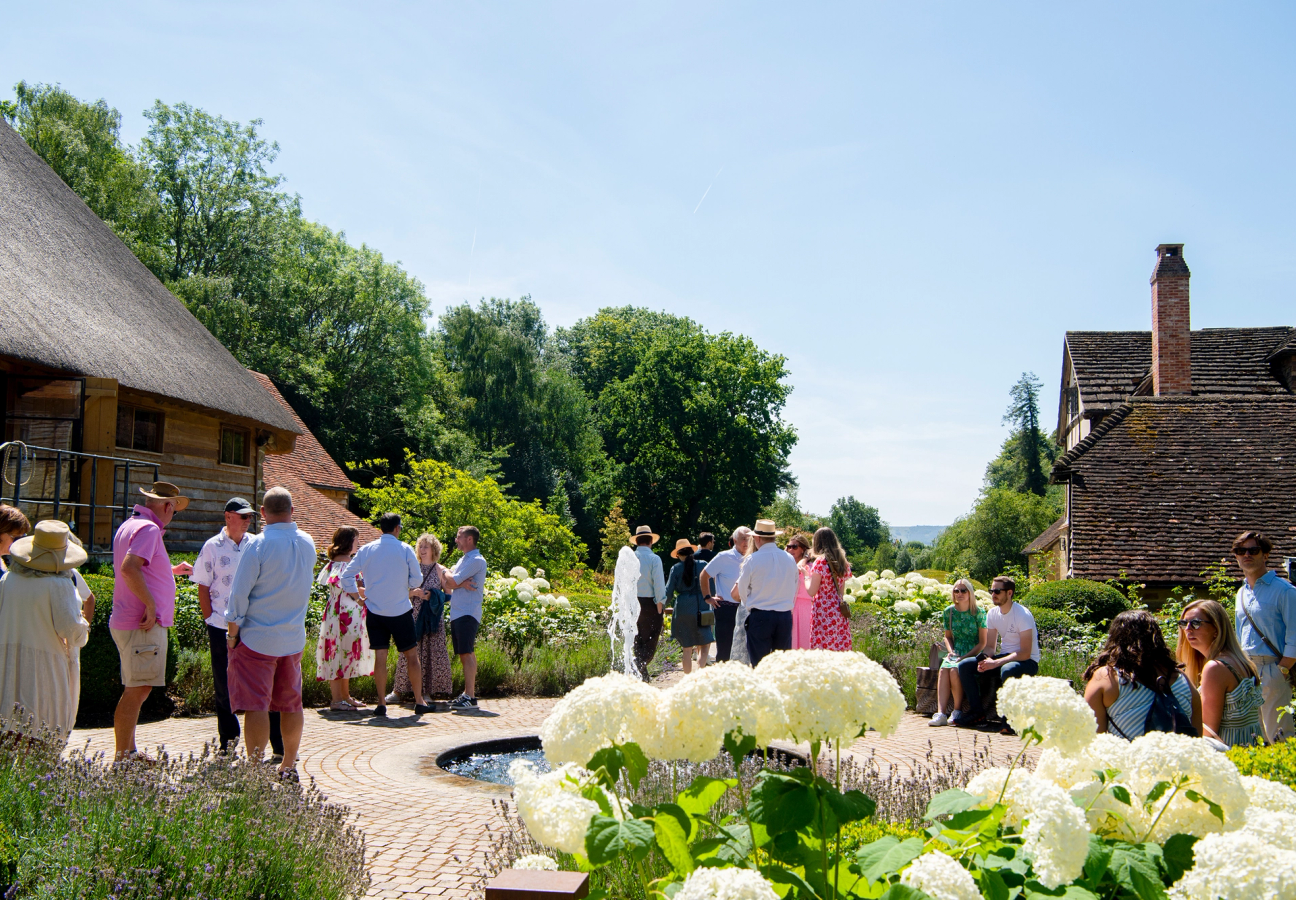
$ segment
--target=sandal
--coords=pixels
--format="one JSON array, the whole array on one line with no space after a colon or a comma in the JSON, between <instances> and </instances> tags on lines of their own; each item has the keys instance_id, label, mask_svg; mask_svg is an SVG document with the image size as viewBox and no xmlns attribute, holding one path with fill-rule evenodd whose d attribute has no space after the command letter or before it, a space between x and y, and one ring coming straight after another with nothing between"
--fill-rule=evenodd
<instances>
[{"instance_id":1,"label":"sandal","mask_svg":"<svg viewBox=\"0 0 1296 900\"><path fill-rule=\"evenodd\" d=\"M339 700L331 703L330 710L335 711L354 711L355 707L351 706L346 700Z\"/></svg>"},{"instance_id":2,"label":"sandal","mask_svg":"<svg viewBox=\"0 0 1296 900\"><path fill-rule=\"evenodd\" d=\"M347 698L344 702L348 703L354 710L362 710L368 708L364 702L351 698Z\"/></svg>"}]
</instances>

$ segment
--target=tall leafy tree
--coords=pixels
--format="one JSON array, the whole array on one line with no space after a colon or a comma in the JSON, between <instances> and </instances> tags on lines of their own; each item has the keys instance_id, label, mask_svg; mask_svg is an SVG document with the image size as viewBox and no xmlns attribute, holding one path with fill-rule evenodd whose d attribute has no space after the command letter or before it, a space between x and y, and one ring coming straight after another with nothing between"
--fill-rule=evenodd
<instances>
[{"instance_id":1,"label":"tall leafy tree","mask_svg":"<svg viewBox=\"0 0 1296 900\"><path fill-rule=\"evenodd\" d=\"M958 520L940 535L931 558L933 566L945 569L966 568L977 580L986 581L1003 572L1007 565L1021 565L1023 561L1022 550L1060 514L1059 505L1054 499L1008 488L996 488L988 491L981 497L969 515Z\"/></svg>"},{"instance_id":2,"label":"tall leafy tree","mask_svg":"<svg viewBox=\"0 0 1296 900\"><path fill-rule=\"evenodd\" d=\"M1045 445L1039 426L1039 397L1042 383L1034 373L1025 372L1010 391L1011 401L1003 419L1007 423L1011 423L1018 438L1016 449L1020 464L1021 482L1017 489L1042 496L1046 493L1047 481L1041 462L1041 455Z\"/></svg>"}]
</instances>

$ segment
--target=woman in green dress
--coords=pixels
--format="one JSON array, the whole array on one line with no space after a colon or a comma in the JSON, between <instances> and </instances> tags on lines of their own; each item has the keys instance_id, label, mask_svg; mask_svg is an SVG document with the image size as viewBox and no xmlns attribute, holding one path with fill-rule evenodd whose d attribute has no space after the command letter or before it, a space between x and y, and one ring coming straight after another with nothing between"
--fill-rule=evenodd
<instances>
[{"instance_id":1,"label":"woman in green dress","mask_svg":"<svg viewBox=\"0 0 1296 900\"><path fill-rule=\"evenodd\" d=\"M986 612L978 607L972 583L966 578L957 580L952 589L953 603L943 611L944 639L947 651L939 672L937 689L938 709L928 725L943 726L951 724L951 715L956 715L962 704L963 692L957 669L959 660L976 657L982 653L987 640Z\"/></svg>"},{"instance_id":2,"label":"woman in green dress","mask_svg":"<svg viewBox=\"0 0 1296 900\"><path fill-rule=\"evenodd\" d=\"M1201 700L1202 735L1214 747L1221 750L1240 745L1248 746L1265 740L1260 716L1263 698L1259 677L1255 667L1237 639L1232 618L1218 601L1207 599L1188 604L1180 617L1177 656L1188 678L1199 691Z\"/></svg>"},{"instance_id":3,"label":"woman in green dress","mask_svg":"<svg viewBox=\"0 0 1296 900\"><path fill-rule=\"evenodd\" d=\"M686 539L680 539L670 555L679 561L672 568L666 582L665 606L672 608L671 635L682 646L682 664L685 675L692 671L694 648L699 652L699 669L708 665L710 644L714 641L712 624L703 624L700 620L713 621L714 615L711 605L703 598L699 577L707 564L694 559L695 547Z\"/></svg>"}]
</instances>

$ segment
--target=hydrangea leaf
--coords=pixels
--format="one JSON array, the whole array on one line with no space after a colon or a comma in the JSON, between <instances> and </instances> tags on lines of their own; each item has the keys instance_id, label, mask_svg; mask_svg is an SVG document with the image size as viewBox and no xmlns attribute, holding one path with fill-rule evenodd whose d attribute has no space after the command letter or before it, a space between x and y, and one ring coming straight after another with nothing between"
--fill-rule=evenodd
<instances>
[{"instance_id":1,"label":"hydrangea leaf","mask_svg":"<svg viewBox=\"0 0 1296 900\"><path fill-rule=\"evenodd\" d=\"M819 802L814 790L797 778L765 770L752 792L748 812L751 819L764 825L772 836L785 831L795 831L811 823L818 814Z\"/></svg>"},{"instance_id":2,"label":"hydrangea leaf","mask_svg":"<svg viewBox=\"0 0 1296 900\"><path fill-rule=\"evenodd\" d=\"M879 900L928 900L927 895L920 891L901 884L893 884L882 894Z\"/></svg>"},{"instance_id":3,"label":"hydrangea leaf","mask_svg":"<svg viewBox=\"0 0 1296 900\"><path fill-rule=\"evenodd\" d=\"M815 897L816 893L800 874L794 870L776 865L768 865L760 867L761 874L775 886L784 886L795 889L801 895L807 897Z\"/></svg>"},{"instance_id":4,"label":"hydrangea leaf","mask_svg":"<svg viewBox=\"0 0 1296 900\"><path fill-rule=\"evenodd\" d=\"M646 776L648 771L648 760L642 750L637 743L629 742L621 747L627 776L633 788L637 788L642 778Z\"/></svg>"},{"instance_id":5,"label":"hydrangea leaf","mask_svg":"<svg viewBox=\"0 0 1296 900\"><path fill-rule=\"evenodd\" d=\"M942 792L933 797L929 803L925 815L926 819L931 820L943 815L958 813L971 808L982 802L982 798L971 795L964 791L957 789L950 789Z\"/></svg>"},{"instance_id":6,"label":"hydrangea leaf","mask_svg":"<svg viewBox=\"0 0 1296 900\"><path fill-rule=\"evenodd\" d=\"M595 865L604 865L614 861L618 856L626 855L637 861L646 857L654 842L654 831L652 825L637 819L619 820L604 816L594 816L589 826L586 837L586 847L590 861Z\"/></svg>"},{"instance_id":7,"label":"hydrangea leaf","mask_svg":"<svg viewBox=\"0 0 1296 900\"><path fill-rule=\"evenodd\" d=\"M922 854L924 845L922 840L915 838L909 838L902 842L895 837L889 835L863 847L857 852L856 857L862 876L870 881L876 881L883 876L895 873Z\"/></svg>"},{"instance_id":8,"label":"hydrangea leaf","mask_svg":"<svg viewBox=\"0 0 1296 900\"><path fill-rule=\"evenodd\" d=\"M1110 872L1115 882L1142 900L1165 900L1166 896L1157 867L1148 856L1143 846L1126 844L1114 846L1110 867Z\"/></svg>"},{"instance_id":9,"label":"hydrangea leaf","mask_svg":"<svg viewBox=\"0 0 1296 900\"><path fill-rule=\"evenodd\" d=\"M687 812L678 805L668 803L659 805L653 808L650 814L653 818L660 816L669 816L676 819L686 840L691 840L697 834L697 823Z\"/></svg>"},{"instance_id":10,"label":"hydrangea leaf","mask_svg":"<svg viewBox=\"0 0 1296 900\"><path fill-rule=\"evenodd\" d=\"M835 790L830 790L826 795L829 804L838 822L843 825L853 822L871 818L876 810L876 802L861 791L853 790L838 794Z\"/></svg>"},{"instance_id":11,"label":"hydrangea leaf","mask_svg":"<svg viewBox=\"0 0 1296 900\"><path fill-rule=\"evenodd\" d=\"M1001 874L993 869L983 868L977 870L976 874L980 883L980 890L986 900L1009 900L1009 888Z\"/></svg>"},{"instance_id":12,"label":"hydrangea leaf","mask_svg":"<svg viewBox=\"0 0 1296 900\"><path fill-rule=\"evenodd\" d=\"M1083 873L1085 881L1091 886L1097 886L1107 872L1113 856L1113 847L1095 835L1090 835L1089 852L1084 864Z\"/></svg>"},{"instance_id":13,"label":"hydrangea leaf","mask_svg":"<svg viewBox=\"0 0 1296 900\"><path fill-rule=\"evenodd\" d=\"M658 848L678 875L685 877L694 870L694 863L689 851L686 831L679 818L668 812L662 812L653 818L653 828ZM690 822L686 815L683 821Z\"/></svg>"},{"instance_id":14,"label":"hydrangea leaf","mask_svg":"<svg viewBox=\"0 0 1296 900\"><path fill-rule=\"evenodd\" d=\"M1177 882L1185 872L1192 870L1195 862L1194 846L1199 839L1195 836L1184 834L1177 834L1170 837L1163 846L1163 867L1165 871L1166 880L1172 883Z\"/></svg>"},{"instance_id":15,"label":"hydrangea leaf","mask_svg":"<svg viewBox=\"0 0 1296 900\"><path fill-rule=\"evenodd\" d=\"M678 805L691 816L706 816L727 790L738 783L734 780L725 780L699 775L688 788L678 794L676 800Z\"/></svg>"}]
</instances>

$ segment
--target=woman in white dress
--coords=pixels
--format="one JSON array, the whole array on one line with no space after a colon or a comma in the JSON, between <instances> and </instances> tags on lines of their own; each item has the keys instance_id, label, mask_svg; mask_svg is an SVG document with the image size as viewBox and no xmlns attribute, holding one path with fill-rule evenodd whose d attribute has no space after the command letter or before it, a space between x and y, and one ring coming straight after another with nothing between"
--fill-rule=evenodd
<instances>
[{"instance_id":1,"label":"woman in white dress","mask_svg":"<svg viewBox=\"0 0 1296 900\"><path fill-rule=\"evenodd\" d=\"M23 733L32 738L65 742L75 723L80 691L79 649L87 643L93 611L93 598L80 602L73 578L74 569L86 561L87 553L63 521L50 520L37 523L32 536L19 539L9 548L10 564L0 583L0 730Z\"/></svg>"}]
</instances>

